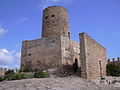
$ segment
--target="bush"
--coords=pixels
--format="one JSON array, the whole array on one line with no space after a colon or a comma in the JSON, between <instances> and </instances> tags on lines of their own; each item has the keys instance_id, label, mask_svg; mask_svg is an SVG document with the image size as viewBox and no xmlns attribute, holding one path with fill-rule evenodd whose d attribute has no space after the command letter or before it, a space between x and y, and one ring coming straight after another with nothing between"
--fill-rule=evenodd
<instances>
[{"instance_id":1,"label":"bush","mask_svg":"<svg viewBox=\"0 0 120 90\"><path fill-rule=\"evenodd\" d=\"M5 80L17 80L30 78L34 78L35 77L31 74L20 73L16 73L14 74L8 74L4 76L3 80L1 78L2 81Z\"/></svg>"},{"instance_id":2,"label":"bush","mask_svg":"<svg viewBox=\"0 0 120 90\"><path fill-rule=\"evenodd\" d=\"M17 71L20 73L23 73L25 71L21 69Z\"/></svg>"},{"instance_id":3,"label":"bush","mask_svg":"<svg viewBox=\"0 0 120 90\"><path fill-rule=\"evenodd\" d=\"M37 78L46 78L50 76L51 75L47 72L40 71L36 71L34 74L34 77Z\"/></svg>"},{"instance_id":4,"label":"bush","mask_svg":"<svg viewBox=\"0 0 120 90\"><path fill-rule=\"evenodd\" d=\"M107 70L107 75L110 76L120 76L120 67L114 64L107 64L106 68Z\"/></svg>"},{"instance_id":5,"label":"bush","mask_svg":"<svg viewBox=\"0 0 120 90\"><path fill-rule=\"evenodd\" d=\"M18 73L14 74L8 74L4 76L4 80L15 80L26 79L26 75L23 73Z\"/></svg>"},{"instance_id":6,"label":"bush","mask_svg":"<svg viewBox=\"0 0 120 90\"><path fill-rule=\"evenodd\" d=\"M0 82L4 80L3 77L0 77Z\"/></svg>"},{"instance_id":7,"label":"bush","mask_svg":"<svg viewBox=\"0 0 120 90\"><path fill-rule=\"evenodd\" d=\"M26 78L34 78L34 75L30 74L26 74Z\"/></svg>"},{"instance_id":8,"label":"bush","mask_svg":"<svg viewBox=\"0 0 120 90\"><path fill-rule=\"evenodd\" d=\"M14 70L9 70L5 72L5 75L11 74L15 74Z\"/></svg>"}]
</instances>

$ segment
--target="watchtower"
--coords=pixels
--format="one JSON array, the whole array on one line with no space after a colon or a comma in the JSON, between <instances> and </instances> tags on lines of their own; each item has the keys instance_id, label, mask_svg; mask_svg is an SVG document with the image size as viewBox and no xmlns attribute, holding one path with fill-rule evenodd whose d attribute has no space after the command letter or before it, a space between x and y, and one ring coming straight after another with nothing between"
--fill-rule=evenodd
<instances>
[{"instance_id":1,"label":"watchtower","mask_svg":"<svg viewBox=\"0 0 120 90\"><path fill-rule=\"evenodd\" d=\"M42 20L43 18L42 27L42 37L56 36L61 35L65 36L70 37L69 27L68 20L68 13L66 9L60 6L53 6L46 8L43 12L43 16Z\"/></svg>"}]
</instances>

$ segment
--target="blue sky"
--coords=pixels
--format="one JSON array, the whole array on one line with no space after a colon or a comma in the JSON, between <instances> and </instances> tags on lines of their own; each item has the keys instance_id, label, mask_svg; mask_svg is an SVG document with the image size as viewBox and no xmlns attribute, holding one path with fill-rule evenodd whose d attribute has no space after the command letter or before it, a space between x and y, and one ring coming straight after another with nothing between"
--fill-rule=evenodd
<instances>
[{"instance_id":1,"label":"blue sky","mask_svg":"<svg viewBox=\"0 0 120 90\"><path fill-rule=\"evenodd\" d=\"M79 33L81 32L85 32L87 33L99 43L104 46L107 50L107 54L108 58L119 57L120 57L120 52L119 54L120 48L120 0L0 0L0 67L4 67L17 68L19 67L20 60L21 46L23 40L29 40L36 39L41 37L42 19L42 13L43 9L49 6L58 5L67 8L69 15L69 20L71 35L71 39L77 41L79 41Z\"/></svg>"}]
</instances>

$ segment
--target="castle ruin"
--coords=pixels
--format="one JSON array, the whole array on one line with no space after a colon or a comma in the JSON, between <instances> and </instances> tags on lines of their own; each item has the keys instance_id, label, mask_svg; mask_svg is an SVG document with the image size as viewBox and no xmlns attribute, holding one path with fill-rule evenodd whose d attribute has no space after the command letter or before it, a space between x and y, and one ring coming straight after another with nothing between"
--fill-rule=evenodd
<instances>
[{"instance_id":1,"label":"castle ruin","mask_svg":"<svg viewBox=\"0 0 120 90\"><path fill-rule=\"evenodd\" d=\"M91 79L100 79L101 75L102 77L106 76L106 68L107 60L106 53L106 49L85 33L81 33L79 34L80 42L77 42L70 39L70 32L68 20L68 14L66 9L60 6L52 6L47 8L43 11L42 28L42 37L38 39L32 40L26 40L22 42L22 46L21 63L21 69L25 69L28 68L34 71L35 70L41 70L54 69L58 71L60 70L57 68L60 68L66 65L67 66L72 66L75 61L76 57L77 58L79 67L81 72L81 76L82 78Z\"/></svg>"}]
</instances>

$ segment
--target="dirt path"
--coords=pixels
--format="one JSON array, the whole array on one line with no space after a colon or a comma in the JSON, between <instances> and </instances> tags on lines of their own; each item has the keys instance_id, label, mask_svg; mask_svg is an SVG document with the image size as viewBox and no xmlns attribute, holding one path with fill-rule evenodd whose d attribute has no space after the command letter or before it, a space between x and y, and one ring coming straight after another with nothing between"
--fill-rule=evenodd
<instances>
[{"instance_id":1,"label":"dirt path","mask_svg":"<svg viewBox=\"0 0 120 90\"><path fill-rule=\"evenodd\" d=\"M0 90L120 90L120 84L115 85L113 84L112 84L108 85L110 84L100 83L95 83L91 81L83 79L79 77L74 76L64 77L63 77L52 76L48 78L44 78L36 79L37 78L30 79L18 80L10 81L6 81L0 82Z\"/></svg>"}]
</instances>

